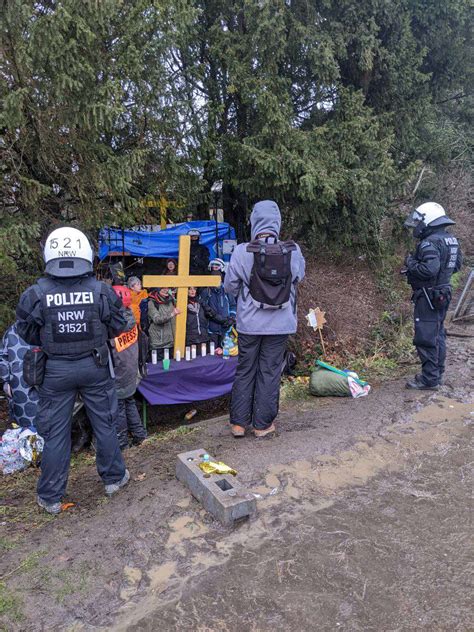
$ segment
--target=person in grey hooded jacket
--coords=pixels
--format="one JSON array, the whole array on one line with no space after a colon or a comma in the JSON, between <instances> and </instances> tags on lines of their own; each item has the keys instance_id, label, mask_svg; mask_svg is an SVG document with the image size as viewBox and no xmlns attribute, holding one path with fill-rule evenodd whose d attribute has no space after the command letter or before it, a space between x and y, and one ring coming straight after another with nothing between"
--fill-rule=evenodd
<instances>
[{"instance_id":1,"label":"person in grey hooded jacket","mask_svg":"<svg viewBox=\"0 0 474 632\"><path fill-rule=\"evenodd\" d=\"M263 437L275 432L274 420L278 412L281 368L286 347L288 336L295 333L297 328L296 302L297 298L297 285L305 276L305 262L299 246L291 253L291 269L292 283L289 303L280 309L263 309L251 297L249 287L255 255L247 250L247 242L237 246L232 255L224 281L224 290L237 299L237 324L239 354L237 370L232 392L230 415L231 432L236 437L242 437L248 429L252 429L256 437ZM281 214L276 202L269 200L256 203L250 216L252 241L258 240L263 243L268 240L278 241L281 225Z\"/></svg>"}]
</instances>

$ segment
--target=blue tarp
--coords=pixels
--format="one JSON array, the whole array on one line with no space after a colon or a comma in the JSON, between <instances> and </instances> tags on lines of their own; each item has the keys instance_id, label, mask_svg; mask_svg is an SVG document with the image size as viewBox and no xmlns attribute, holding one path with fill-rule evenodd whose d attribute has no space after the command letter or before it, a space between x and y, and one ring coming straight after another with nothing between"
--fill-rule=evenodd
<instances>
[{"instance_id":1,"label":"blue tarp","mask_svg":"<svg viewBox=\"0 0 474 632\"><path fill-rule=\"evenodd\" d=\"M216 223L212 221L193 221L174 226L160 231L132 230L105 228L99 232L99 257L101 261L111 252L115 253L124 251L132 256L141 257L178 258L179 236L187 234L190 229L198 229L201 233L200 243L205 245L209 248L211 258L217 256L215 251L216 233ZM222 240L227 239L235 239L235 230L227 223L218 223L218 234L219 248L222 253Z\"/></svg>"}]
</instances>

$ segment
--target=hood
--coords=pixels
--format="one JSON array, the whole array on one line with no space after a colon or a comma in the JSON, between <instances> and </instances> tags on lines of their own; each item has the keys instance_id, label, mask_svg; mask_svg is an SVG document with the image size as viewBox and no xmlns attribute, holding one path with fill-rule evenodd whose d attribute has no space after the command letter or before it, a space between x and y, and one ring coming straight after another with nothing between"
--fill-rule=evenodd
<instances>
[{"instance_id":1,"label":"hood","mask_svg":"<svg viewBox=\"0 0 474 632\"><path fill-rule=\"evenodd\" d=\"M259 202L254 205L250 218L251 228L251 239L255 240L258 234L265 233L271 233L272 235L279 236L281 224L281 217L280 210L276 202L269 200L265 200Z\"/></svg>"}]
</instances>

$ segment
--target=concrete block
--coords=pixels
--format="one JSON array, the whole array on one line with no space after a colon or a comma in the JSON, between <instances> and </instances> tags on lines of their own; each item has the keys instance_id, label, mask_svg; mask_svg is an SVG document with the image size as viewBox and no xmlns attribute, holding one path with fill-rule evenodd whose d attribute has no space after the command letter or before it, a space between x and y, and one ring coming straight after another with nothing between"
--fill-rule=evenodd
<instances>
[{"instance_id":1,"label":"concrete block","mask_svg":"<svg viewBox=\"0 0 474 632\"><path fill-rule=\"evenodd\" d=\"M201 503L203 507L225 526L232 526L236 520L256 515L256 498L246 490L234 476L213 474L207 477L198 467L203 454L207 454L205 449L199 449L179 454L177 458L176 471L176 476L178 480L188 487L194 497ZM211 461L217 460L210 456Z\"/></svg>"}]
</instances>

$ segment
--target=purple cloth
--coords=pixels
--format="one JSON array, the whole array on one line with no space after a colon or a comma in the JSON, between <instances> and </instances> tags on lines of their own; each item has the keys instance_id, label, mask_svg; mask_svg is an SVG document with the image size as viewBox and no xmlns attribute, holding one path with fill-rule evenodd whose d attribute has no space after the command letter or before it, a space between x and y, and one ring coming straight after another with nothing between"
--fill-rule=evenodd
<instances>
[{"instance_id":1,"label":"purple cloth","mask_svg":"<svg viewBox=\"0 0 474 632\"><path fill-rule=\"evenodd\" d=\"M155 365L148 363L148 375L139 382L138 390L150 405L158 405L186 403L214 398L230 393L233 383L237 366L237 357L232 357L226 360L219 356L206 356L190 361L181 360L179 363L172 359L169 371L163 371L161 360Z\"/></svg>"}]
</instances>

